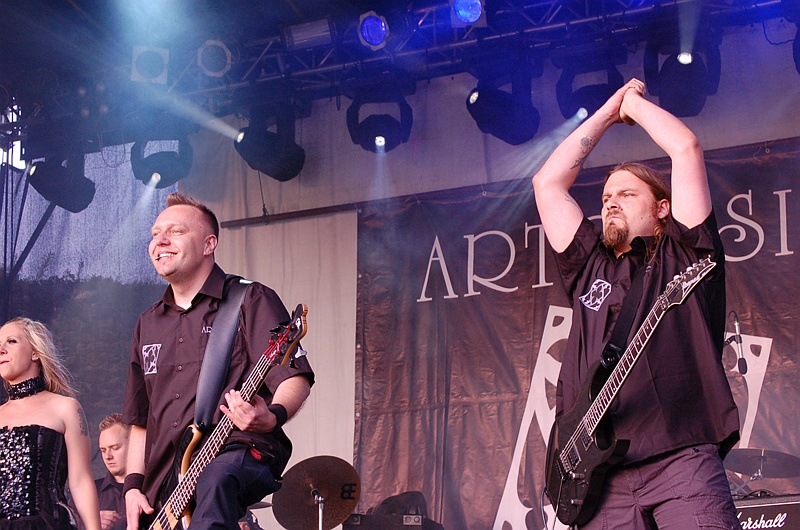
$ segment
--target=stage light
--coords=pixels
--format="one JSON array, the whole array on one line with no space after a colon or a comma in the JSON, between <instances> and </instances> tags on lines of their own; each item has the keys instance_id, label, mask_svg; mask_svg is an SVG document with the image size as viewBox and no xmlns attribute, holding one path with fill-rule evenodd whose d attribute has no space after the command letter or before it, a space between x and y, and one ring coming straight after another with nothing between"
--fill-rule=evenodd
<instances>
[{"instance_id":1,"label":"stage light","mask_svg":"<svg viewBox=\"0 0 800 530\"><path fill-rule=\"evenodd\" d=\"M386 45L389 34L389 27L385 17L379 15L372 10L361 15L359 19L358 30L358 36L361 43L373 50L377 50L382 48Z\"/></svg>"},{"instance_id":2,"label":"stage light","mask_svg":"<svg viewBox=\"0 0 800 530\"><path fill-rule=\"evenodd\" d=\"M144 185L161 189L172 185L188 176L193 160L193 150L186 137L177 140L178 147L177 151L171 150L163 150L144 156L145 149L150 140L136 141L131 148L131 165L135 178L143 183Z\"/></svg>"},{"instance_id":3,"label":"stage light","mask_svg":"<svg viewBox=\"0 0 800 530\"><path fill-rule=\"evenodd\" d=\"M352 143L359 145L365 150L378 153L383 153L391 151L399 145L408 141L413 123L413 111L402 95L374 95L367 96L360 94L354 97L353 101L347 111L347 124ZM400 112L400 121L388 114L373 114L361 121L359 115L361 106L366 103L396 103Z\"/></svg>"},{"instance_id":4,"label":"stage light","mask_svg":"<svg viewBox=\"0 0 800 530\"><path fill-rule=\"evenodd\" d=\"M693 57L691 53L687 52L682 52L677 55L677 60L680 64L687 65L692 63L693 59Z\"/></svg>"},{"instance_id":5,"label":"stage light","mask_svg":"<svg viewBox=\"0 0 800 530\"><path fill-rule=\"evenodd\" d=\"M483 0L449 0L450 7L451 23L451 27L486 26L486 20Z\"/></svg>"},{"instance_id":6,"label":"stage light","mask_svg":"<svg viewBox=\"0 0 800 530\"><path fill-rule=\"evenodd\" d=\"M512 87L511 94L488 84L479 82L477 87L468 94L466 102L467 109L479 128L483 133L490 134L511 145L519 145L533 138L537 132L540 122L540 114L531 101L530 75L520 75L520 79L512 80Z\"/></svg>"},{"instance_id":7,"label":"stage light","mask_svg":"<svg viewBox=\"0 0 800 530\"><path fill-rule=\"evenodd\" d=\"M234 52L225 42L215 39L208 39L197 51L197 62L198 66L203 73L210 77L223 77L239 59L239 55L234 46Z\"/></svg>"},{"instance_id":8,"label":"stage light","mask_svg":"<svg viewBox=\"0 0 800 530\"><path fill-rule=\"evenodd\" d=\"M573 86L576 76L579 72L577 68L570 66L564 68L556 86L557 101L563 117L567 119L571 118L583 108L588 115L595 113L624 83L623 77L614 65L608 64L605 69L607 76L607 82L587 85L573 91Z\"/></svg>"},{"instance_id":9,"label":"stage light","mask_svg":"<svg viewBox=\"0 0 800 530\"><path fill-rule=\"evenodd\" d=\"M328 19L321 19L313 21L285 27L281 29L281 33L284 47L288 51L294 51L329 45L333 43L334 35L334 27L332 22Z\"/></svg>"},{"instance_id":10,"label":"stage light","mask_svg":"<svg viewBox=\"0 0 800 530\"><path fill-rule=\"evenodd\" d=\"M692 53L692 62L682 63L678 52L669 53L670 48L665 45L668 55L659 68L659 54L662 47L656 42L649 42L644 53L644 67L645 81L650 94L658 97L660 106L676 116L681 117L697 116L702 110L709 95L716 94L720 78L720 56L718 46L713 43L705 45L705 62L700 53Z\"/></svg>"},{"instance_id":11,"label":"stage light","mask_svg":"<svg viewBox=\"0 0 800 530\"><path fill-rule=\"evenodd\" d=\"M34 162L28 171L28 182L40 195L50 202L72 213L79 213L88 207L95 195L95 184L84 176L84 153L79 153L65 157L56 157Z\"/></svg>"},{"instance_id":12,"label":"stage light","mask_svg":"<svg viewBox=\"0 0 800 530\"><path fill-rule=\"evenodd\" d=\"M305 153L303 148L295 143L295 116L292 110L285 108L288 104L283 108L264 113L256 113L250 120L249 126L240 130L234 142L234 147L239 154L252 169L263 173L281 182L285 182L297 176L304 166L305 158ZM274 116L276 120L276 132L269 131L269 121Z\"/></svg>"},{"instance_id":13,"label":"stage light","mask_svg":"<svg viewBox=\"0 0 800 530\"><path fill-rule=\"evenodd\" d=\"M166 84L168 75L169 55L169 49L151 46L133 46L132 62L131 69L131 80L135 82L140 82L156 84Z\"/></svg>"}]
</instances>

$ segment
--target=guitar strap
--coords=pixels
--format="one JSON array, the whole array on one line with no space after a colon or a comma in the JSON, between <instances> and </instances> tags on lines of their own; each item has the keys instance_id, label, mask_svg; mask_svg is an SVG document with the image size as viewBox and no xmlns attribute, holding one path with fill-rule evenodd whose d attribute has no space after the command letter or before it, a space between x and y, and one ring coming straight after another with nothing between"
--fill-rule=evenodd
<instances>
[{"instance_id":1,"label":"guitar strap","mask_svg":"<svg viewBox=\"0 0 800 530\"><path fill-rule=\"evenodd\" d=\"M198 381L195 416L195 426L202 431L213 424L213 418L216 411L224 384L231 357L235 335L239 324L239 313L247 288L253 282L237 276L235 281L226 281L222 299L206 347Z\"/></svg>"},{"instance_id":2,"label":"guitar strap","mask_svg":"<svg viewBox=\"0 0 800 530\"><path fill-rule=\"evenodd\" d=\"M601 357L601 364L609 371L613 369L623 354L627 346L627 340L638 308L642 299L643 285L643 280L648 267L644 262L638 269L634 275L631 286L626 296L623 306L617 319L611 337L604 347Z\"/></svg>"}]
</instances>

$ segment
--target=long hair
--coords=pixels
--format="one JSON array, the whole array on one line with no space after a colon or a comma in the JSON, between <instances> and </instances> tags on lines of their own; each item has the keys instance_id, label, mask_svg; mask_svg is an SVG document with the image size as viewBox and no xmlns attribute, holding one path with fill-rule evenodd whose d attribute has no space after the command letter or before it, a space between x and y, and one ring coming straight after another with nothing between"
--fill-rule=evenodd
<instances>
[{"instance_id":1,"label":"long hair","mask_svg":"<svg viewBox=\"0 0 800 530\"><path fill-rule=\"evenodd\" d=\"M23 329L25 336L33 350L37 354L41 368L41 374L45 383L45 389L51 392L72 397L76 396L71 384L71 378L63 363L50 331L43 323L24 317L17 317L5 323L16 325Z\"/></svg>"},{"instance_id":2,"label":"long hair","mask_svg":"<svg viewBox=\"0 0 800 530\"><path fill-rule=\"evenodd\" d=\"M660 173L646 165L636 162L624 162L611 169L605 176L606 182L612 174L621 171L627 171L634 175L648 185L656 201L666 200L671 204L671 191L665 179ZM656 239L658 241L663 233L663 229L668 219L664 218L659 220L660 224L655 233Z\"/></svg>"}]
</instances>

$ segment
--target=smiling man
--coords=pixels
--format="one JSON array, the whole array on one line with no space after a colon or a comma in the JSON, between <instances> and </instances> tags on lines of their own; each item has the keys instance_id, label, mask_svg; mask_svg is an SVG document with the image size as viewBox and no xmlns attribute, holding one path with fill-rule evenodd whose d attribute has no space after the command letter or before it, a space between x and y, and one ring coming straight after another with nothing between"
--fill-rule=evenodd
<instances>
[{"instance_id":1,"label":"smiling man","mask_svg":"<svg viewBox=\"0 0 800 530\"><path fill-rule=\"evenodd\" d=\"M579 407L587 379L591 379L618 321L627 320L621 349L631 341L671 279L707 256L717 264L683 304L666 313L651 337L606 414L617 438L631 441L622 461L613 465L598 485L596 477L586 477L592 493L583 499L570 499L562 505L582 506L578 525L583 529L740 528L721 459L738 439L738 414L721 361L726 308L724 254L712 206L703 153L696 136L679 119L644 98L645 84L633 78L559 145L533 179L536 203L547 238L554 251L562 283L572 307L572 324L565 348L556 393L556 421L585 413ZM587 218L569 191L587 157L610 126L623 122L639 125L671 159L671 191L660 174L639 163L624 163L609 171L602 194L602 231ZM559 491L548 491L552 501L562 507ZM642 295L628 296L635 286ZM564 476L563 470L549 475Z\"/></svg>"},{"instance_id":2,"label":"smiling man","mask_svg":"<svg viewBox=\"0 0 800 530\"><path fill-rule=\"evenodd\" d=\"M179 448L187 427L193 423L198 380L207 344L223 298L231 285L240 281L238 277L226 275L216 263L214 255L219 235L219 225L215 215L205 205L174 192L167 199L167 206L153 223L149 254L156 271L169 283L162 299L140 315L133 337L124 406L123 419L132 426L124 487L129 530L137 530L141 514L151 514L166 501L176 485L175 462L183 458ZM300 409L309 393L315 377L304 355L294 358L289 365L276 367L269 371L264 384L251 402L246 402L238 391L269 346L272 329L289 320L289 315L277 294L272 289L253 281L247 288L241 307L229 365L224 376L224 387L213 422L218 423L224 413L236 427L220 452L201 473L195 491L196 507L191 517L190 530L210 528L236 528L247 507L280 488L279 478L291 454L291 443L281 427Z\"/></svg>"}]
</instances>

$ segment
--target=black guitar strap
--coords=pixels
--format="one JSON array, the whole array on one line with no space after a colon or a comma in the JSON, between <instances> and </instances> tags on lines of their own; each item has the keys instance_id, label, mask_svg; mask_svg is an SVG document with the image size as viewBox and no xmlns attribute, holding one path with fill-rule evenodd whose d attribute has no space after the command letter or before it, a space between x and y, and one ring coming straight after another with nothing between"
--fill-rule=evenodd
<instances>
[{"instance_id":1,"label":"black guitar strap","mask_svg":"<svg viewBox=\"0 0 800 530\"><path fill-rule=\"evenodd\" d=\"M216 317L208 340L198 381L195 417L195 425L202 431L211 426L223 388L229 365L235 336L239 322L239 313L247 288L253 282L239 277L236 281L227 281Z\"/></svg>"},{"instance_id":2,"label":"black guitar strap","mask_svg":"<svg viewBox=\"0 0 800 530\"><path fill-rule=\"evenodd\" d=\"M643 285L643 281L648 265L642 264L635 273L632 283L615 324L611 337L604 347L601 358L601 364L609 371L613 369L623 354L627 346L627 340L638 308L642 299Z\"/></svg>"}]
</instances>

